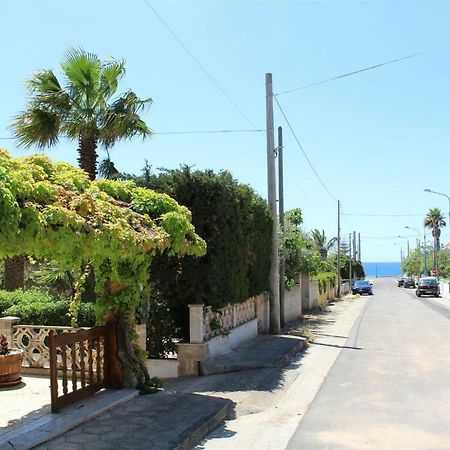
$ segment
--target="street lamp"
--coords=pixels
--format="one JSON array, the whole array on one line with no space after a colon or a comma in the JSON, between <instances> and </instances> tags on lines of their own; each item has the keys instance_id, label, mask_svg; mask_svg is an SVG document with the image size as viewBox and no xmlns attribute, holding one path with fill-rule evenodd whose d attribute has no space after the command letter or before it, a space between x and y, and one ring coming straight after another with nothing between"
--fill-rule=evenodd
<instances>
[{"instance_id":1,"label":"street lamp","mask_svg":"<svg viewBox=\"0 0 450 450\"><path fill-rule=\"evenodd\" d=\"M418 246L420 252L420 230L417 229L412 227L406 226L404 227L407 229L408 229L416 231L418 234Z\"/></svg>"},{"instance_id":2,"label":"street lamp","mask_svg":"<svg viewBox=\"0 0 450 450\"><path fill-rule=\"evenodd\" d=\"M433 193L439 195L444 196L448 199L449 207L448 212L449 220L448 225L450 230L450 198L447 194L435 191L428 189L424 189L424 192Z\"/></svg>"}]
</instances>

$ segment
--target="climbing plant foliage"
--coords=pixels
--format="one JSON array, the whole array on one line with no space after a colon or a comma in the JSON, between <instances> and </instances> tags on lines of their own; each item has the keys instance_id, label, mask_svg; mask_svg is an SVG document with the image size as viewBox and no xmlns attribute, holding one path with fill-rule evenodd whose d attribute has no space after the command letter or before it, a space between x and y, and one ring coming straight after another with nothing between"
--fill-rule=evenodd
<instances>
[{"instance_id":1,"label":"climbing plant foliage","mask_svg":"<svg viewBox=\"0 0 450 450\"><path fill-rule=\"evenodd\" d=\"M96 311L100 322L108 313L117 312L129 313L135 311L149 284L149 268L155 255L165 253L174 256L188 255L199 256L205 254L206 244L195 232L189 211L167 195L154 192L128 181L99 180L90 181L86 173L66 163L52 163L48 157L41 155L18 158L11 157L6 150L0 150L0 258L24 254L57 262L61 267L78 271L79 289L85 274L81 273L81 267L93 267L95 272L97 300ZM76 315L77 307L76 301L71 309Z\"/></svg>"}]
</instances>

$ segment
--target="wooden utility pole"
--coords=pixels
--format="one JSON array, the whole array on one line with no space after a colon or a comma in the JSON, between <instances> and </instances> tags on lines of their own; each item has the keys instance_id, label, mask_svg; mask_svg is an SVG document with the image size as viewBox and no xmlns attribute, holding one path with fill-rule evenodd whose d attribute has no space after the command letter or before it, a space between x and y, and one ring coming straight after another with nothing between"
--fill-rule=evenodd
<instances>
[{"instance_id":1,"label":"wooden utility pole","mask_svg":"<svg viewBox=\"0 0 450 450\"><path fill-rule=\"evenodd\" d=\"M357 259L356 241L356 233L357 232L353 231L353 260L356 261Z\"/></svg>"},{"instance_id":2,"label":"wooden utility pole","mask_svg":"<svg viewBox=\"0 0 450 450\"><path fill-rule=\"evenodd\" d=\"M277 334L281 332L280 319L279 272L278 241L278 227L276 197L275 151L274 142L273 96L272 79L272 74L267 73L265 78L266 92L266 124L267 146L267 165L268 187L268 204L273 223L272 238L272 252L270 278L270 328L272 333Z\"/></svg>"},{"instance_id":3,"label":"wooden utility pole","mask_svg":"<svg viewBox=\"0 0 450 450\"><path fill-rule=\"evenodd\" d=\"M361 239L360 232L358 232L358 259L361 263L362 260L361 259Z\"/></svg>"},{"instance_id":4,"label":"wooden utility pole","mask_svg":"<svg viewBox=\"0 0 450 450\"><path fill-rule=\"evenodd\" d=\"M284 189L283 185L284 181L283 172L283 148L282 127L278 127L278 184L279 188L278 190L279 200L278 204L279 212L279 219L282 241L280 256L280 273L279 277L280 293L280 320L281 326L285 325L284 317L285 317L284 293L285 267L285 256L284 247L285 229L284 206Z\"/></svg>"},{"instance_id":5,"label":"wooden utility pole","mask_svg":"<svg viewBox=\"0 0 450 450\"><path fill-rule=\"evenodd\" d=\"M352 285L352 235L353 234L349 233L349 281L351 287Z\"/></svg>"},{"instance_id":6,"label":"wooden utility pole","mask_svg":"<svg viewBox=\"0 0 450 450\"><path fill-rule=\"evenodd\" d=\"M340 298L341 294L341 274L340 276L341 263L340 254L341 250L340 229L340 202L338 199L337 210L337 263L337 284L338 282L337 291L337 297Z\"/></svg>"}]
</instances>

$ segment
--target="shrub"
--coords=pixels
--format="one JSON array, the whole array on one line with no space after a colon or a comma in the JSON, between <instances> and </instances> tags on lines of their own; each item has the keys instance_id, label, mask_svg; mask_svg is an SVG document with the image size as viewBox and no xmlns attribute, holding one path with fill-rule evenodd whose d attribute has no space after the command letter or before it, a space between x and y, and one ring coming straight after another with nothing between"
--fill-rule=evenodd
<instances>
[{"instance_id":1,"label":"shrub","mask_svg":"<svg viewBox=\"0 0 450 450\"><path fill-rule=\"evenodd\" d=\"M0 316L16 316L21 318L21 323L34 325L61 326L70 326L69 308L70 300L57 298L44 291L36 289L18 290L12 292L4 291L0 291ZM94 305L91 303L81 303L78 326L91 326L95 325L95 316Z\"/></svg>"}]
</instances>

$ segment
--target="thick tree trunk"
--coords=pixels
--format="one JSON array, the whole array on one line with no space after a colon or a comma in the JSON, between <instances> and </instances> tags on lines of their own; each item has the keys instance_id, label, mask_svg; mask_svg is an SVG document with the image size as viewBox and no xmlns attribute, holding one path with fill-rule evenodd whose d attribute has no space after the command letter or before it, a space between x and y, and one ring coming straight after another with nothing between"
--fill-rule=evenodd
<instances>
[{"instance_id":1,"label":"thick tree trunk","mask_svg":"<svg viewBox=\"0 0 450 450\"><path fill-rule=\"evenodd\" d=\"M24 287L25 260L25 256L17 256L5 259L5 263L4 268L5 268L4 277L4 288L9 291L12 291Z\"/></svg>"},{"instance_id":2,"label":"thick tree trunk","mask_svg":"<svg viewBox=\"0 0 450 450\"><path fill-rule=\"evenodd\" d=\"M145 382L150 382L150 377L144 363L139 358L135 353L132 346L129 335L130 335L130 331L129 318L122 313L118 314L118 328L117 332L118 336L118 356L123 365L123 369L124 387L137 388L141 386Z\"/></svg>"},{"instance_id":3,"label":"thick tree trunk","mask_svg":"<svg viewBox=\"0 0 450 450\"><path fill-rule=\"evenodd\" d=\"M98 156L96 152L97 144L97 140L94 138L83 138L83 137L79 139L79 146L78 150L79 154L78 163L79 161L79 167L88 173L90 180L94 180L96 178L97 170L97 158Z\"/></svg>"}]
</instances>

